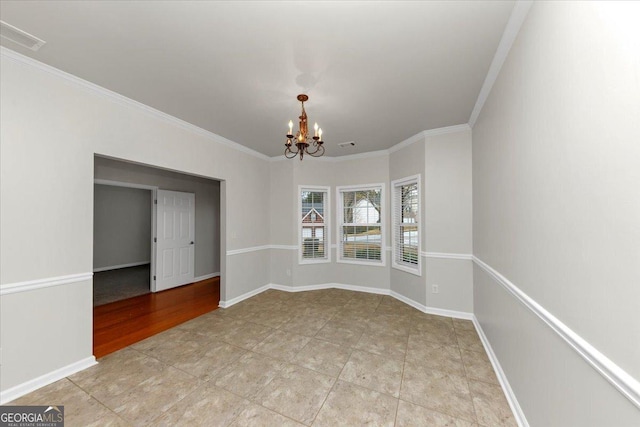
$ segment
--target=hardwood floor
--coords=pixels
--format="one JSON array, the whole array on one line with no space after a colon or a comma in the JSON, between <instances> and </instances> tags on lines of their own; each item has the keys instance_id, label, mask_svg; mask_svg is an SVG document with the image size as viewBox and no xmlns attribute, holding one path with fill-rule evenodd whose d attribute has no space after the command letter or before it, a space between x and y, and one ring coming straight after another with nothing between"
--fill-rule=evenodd
<instances>
[{"instance_id":1,"label":"hardwood floor","mask_svg":"<svg viewBox=\"0 0 640 427\"><path fill-rule=\"evenodd\" d=\"M217 277L177 288L155 293L147 294L99 306L94 308L93 331L93 353L95 357L99 358L182 323L218 308L220 293L219 277Z\"/></svg>"}]
</instances>

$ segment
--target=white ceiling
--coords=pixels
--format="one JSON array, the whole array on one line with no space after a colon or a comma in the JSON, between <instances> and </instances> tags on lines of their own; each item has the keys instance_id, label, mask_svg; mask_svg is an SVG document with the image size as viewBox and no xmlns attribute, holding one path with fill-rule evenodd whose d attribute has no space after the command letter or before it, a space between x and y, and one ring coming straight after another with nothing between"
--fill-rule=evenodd
<instances>
[{"instance_id":1,"label":"white ceiling","mask_svg":"<svg viewBox=\"0 0 640 427\"><path fill-rule=\"evenodd\" d=\"M314 2L98 1L0 1L0 19L47 42L37 53L2 38L2 45L251 148L269 156L282 155L288 120L296 121L300 111L296 95L306 92L311 99L305 104L311 123L317 121L323 129L329 157L385 149L424 130L467 123L515 2L511 1L347 2ZM338 142L355 141L356 147L339 148Z\"/></svg>"}]
</instances>

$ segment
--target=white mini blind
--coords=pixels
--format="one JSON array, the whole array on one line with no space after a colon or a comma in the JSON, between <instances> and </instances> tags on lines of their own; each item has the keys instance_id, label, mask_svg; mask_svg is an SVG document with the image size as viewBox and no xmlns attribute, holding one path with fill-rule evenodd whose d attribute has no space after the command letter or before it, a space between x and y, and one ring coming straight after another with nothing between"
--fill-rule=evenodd
<instances>
[{"instance_id":1,"label":"white mini blind","mask_svg":"<svg viewBox=\"0 0 640 427\"><path fill-rule=\"evenodd\" d=\"M415 274L421 275L420 249L420 182L419 175L401 180L394 181L392 185L393 197L393 261L392 265L396 268Z\"/></svg>"},{"instance_id":2,"label":"white mini blind","mask_svg":"<svg viewBox=\"0 0 640 427\"><path fill-rule=\"evenodd\" d=\"M299 208L300 228L300 257L301 261L327 261L329 258L328 232L327 227L328 223L327 219L328 213L328 189L322 188L307 188L301 187L300 192Z\"/></svg>"},{"instance_id":3,"label":"white mini blind","mask_svg":"<svg viewBox=\"0 0 640 427\"><path fill-rule=\"evenodd\" d=\"M380 184L360 187L338 187L338 200L339 244L338 261L347 262L354 262L368 264L384 264L383 201L383 188Z\"/></svg>"}]
</instances>

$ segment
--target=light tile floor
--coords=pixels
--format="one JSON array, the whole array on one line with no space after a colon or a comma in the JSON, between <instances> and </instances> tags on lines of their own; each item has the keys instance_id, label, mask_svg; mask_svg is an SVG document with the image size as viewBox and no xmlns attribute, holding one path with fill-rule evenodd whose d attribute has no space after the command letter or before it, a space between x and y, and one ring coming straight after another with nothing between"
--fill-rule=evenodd
<instances>
[{"instance_id":1,"label":"light tile floor","mask_svg":"<svg viewBox=\"0 0 640 427\"><path fill-rule=\"evenodd\" d=\"M229 308L216 310L101 359L97 365L16 400L10 404L65 404L66 426L179 426L297 426L302 425L325 426L516 426L515 420L472 322L422 313L390 297L336 289L294 293L270 290Z\"/></svg>"}]
</instances>

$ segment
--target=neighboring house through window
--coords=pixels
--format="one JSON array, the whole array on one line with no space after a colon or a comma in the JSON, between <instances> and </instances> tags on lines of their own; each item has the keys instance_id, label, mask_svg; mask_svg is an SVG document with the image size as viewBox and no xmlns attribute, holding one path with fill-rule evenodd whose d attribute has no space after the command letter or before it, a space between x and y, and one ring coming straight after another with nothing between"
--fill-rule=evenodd
<instances>
[{"instance_id":1,"label":"neighboring house through window","mask_svg":"<svg viewBox=\"0 0 640 427\"><path fill-rule=\"evenodd\" d=\"M421 211L420 202L420 175L410 177L398 180L392 182L392 187L393 197L392 201L393 219L393 258L392 267L417 275L421 275L421 258L420 253L421 249L420 238L420 215Z\"/></svg>"},{"instance_id":2,"label":"neighboring house through window","mask_svg":"<svg viewBox=\"0 0 640 427\"><path fill-rule=\"evenodd\" d=\"M384 265L385 261L383 222L384 218L383 211L383 184L349 187L337 187L338 199L338 211L339 237L338 262L343 262L373 265Z\"/></svg>"},{"instance_id":3,"label":"neighboring house through window","mask_svg":"<svg viewBox=\"0 0 640 427\"><path fill-rule=\"evenodd\" d=\"M301 186L299 189L299 206L298 213L300 220L300 263L330 262L328 223L329 204L329 187Z\"/></svg>"}]
</instances>

